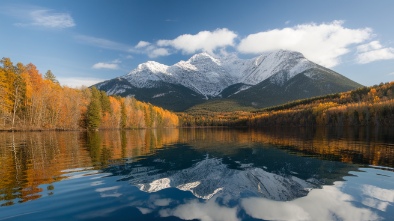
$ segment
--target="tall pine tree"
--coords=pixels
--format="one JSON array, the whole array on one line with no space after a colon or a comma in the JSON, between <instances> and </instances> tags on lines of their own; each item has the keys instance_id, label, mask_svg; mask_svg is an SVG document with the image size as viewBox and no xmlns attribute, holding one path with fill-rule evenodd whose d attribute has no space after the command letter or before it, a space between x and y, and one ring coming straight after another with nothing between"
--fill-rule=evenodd
<instances>
[{"instance_id":1,"label":"tall pine tree","mask_svg":"<svg viewBox=\"0 0 394 221\"><path fill-rule=\"evenodd\" d=\"M89 106L88 104L87 117L87 125L88 129L95 130L97 130L99 127L101 123L102 114L101 101L101 94L94 86L91 90L92 94L91 100Z\"/></svg>"},{"instance_id":2,"label":"tall pine tree","mask_svg":"<svg viewBox=\"0 0 394 221\"><path fill-rule=\"evenodd\" d=\"M45 73L44 78L53 82L54 83L59 84L58 80L57 80L55 75L53 74L51 70L49 70Z\"/></svg>"},{"instance_id":3,"label":"tall pine tree","mask_svg":"<svg viewBox=\"0 0 394 221\"><path fill-rule=\"evenodd\" d=\"M121 120L120 125L121 129L125 129L127 124L127 117L126 108L124 100L122 100L121 103Z\"/></svg>"}]
</instances>

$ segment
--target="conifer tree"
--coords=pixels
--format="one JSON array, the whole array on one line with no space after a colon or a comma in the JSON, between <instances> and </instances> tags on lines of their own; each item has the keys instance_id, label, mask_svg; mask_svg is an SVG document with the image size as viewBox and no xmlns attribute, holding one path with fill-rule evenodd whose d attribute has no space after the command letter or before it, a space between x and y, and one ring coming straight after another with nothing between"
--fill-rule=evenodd
<instances>
[{"instance_id":1,"label":"conifer tree","mask_svg":"<svg viewBox=\"0 0 394 221\"><path fill-rule=\"evenodd\" d=\"M101 91L100 94L100 99L102 112L103 116L107 111L107 113L111 113L111 104L109 98L106 93L107 92Z\"/></svg>"},{"instance_id":2,"label":"conifer tree","mask_svg":"<svg viewBox=\"0 0 394 221\"><path fill-rule=\"evenodd\" d=\"M101 101L100 103L101 94L94 86L91 91L92 91L92 95L91 100L88 106L87 115L87 125L88 129L97 130L99 127L101 123L102 112L101 107Z\"/></svg>"},{"instance_id":3,"label":"conifer tree","mask_svg":"<svg viewBox=\"0 0 394 221\"><path fill-rule=\"evenodd\" d=\"M101 121L101 113L100 109L101 109L100 105L98 101L94 99L93 98L88 107L87 114L87 123L88 129L92 129L94 130L99 128Z\"/></svg>"},{"instance_id":4,"label":"conifer tree","mask_svg":"<svg viewBox=\"0 0 394 221\"><path fill-rule=\"evenodd\" d=\"M58 80L57 80L55 75L53 74L51 70L49 70L45 73L44 78L53 82L54 83L59 84Z\"/></svg>"},{"instance_id":5,"label":"conifer tree","mask_svg":"<svg viewBox=\"0 0 394 221\"><path fill-rule=\"evenodd\" d=\"M126 127L127 118L126 113L126 109L124 101L121 101L121 120L120 125L121 129L125 129Z\"/></svg>"}]
</instances>

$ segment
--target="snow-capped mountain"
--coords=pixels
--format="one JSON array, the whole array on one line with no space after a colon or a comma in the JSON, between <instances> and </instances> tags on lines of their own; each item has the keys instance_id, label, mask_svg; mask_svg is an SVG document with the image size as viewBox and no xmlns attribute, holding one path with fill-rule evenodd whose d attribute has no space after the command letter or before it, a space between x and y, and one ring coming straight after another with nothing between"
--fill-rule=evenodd
<instances>
[{"instance_id":1,"label":"snow-capped mountain","mask_svg":"<svg viewBox=\"0 0 394 221\"><path fill-rule=\"evenodd\" d=\"M256 168L251 165L242 165L244 170L229 169L227 165L222 163L220 159L212 158L208 158L197 163L191 167L183 170L164 173L159 173L152 175L152 171L148 169L144 170L132 171L130 182L138 187L142 191L151 193L159 191L163 189L174 187L184 191L189 191L195 196L199 198L206 199L212 198L215 194L219 193L233 199L239 198L241 195L258 196L279 201L285 201L290 200L307 195L310 189L317 187L313 184L303 180L294 176L283 176L268 172L260 168Z\"/></svg>"},{"instance_id":2,"label":"snow-capped mountain","mask_svg":"<svg viewBox=\"0 0 394 221\"><path fill-rule=\"evenodd\" d=\"M215 57L207 53L202 53L194 55L187 61L181 61L171 66L164 65L157 62L151 61L138 65L138 67L122 77L99 83L95 85L98 89L106 91L110 95L119 95L124 96L133 95L138 99L145 101L174 110L183 110L195 104L201 103L211 98L231 98L231 96L239 94L245 94L252 88L265 81L277 87L283 87L290 81L300 75L304 76L310 80L320 79L324 78L323 82L327 85L334 84L345 84L346 87L330 90L323 89L316 93L303 95L299 98L349 90L359 86L360 85L326 68L320 66L306 59L301 53L292 51L278 50L279 51L268 52L252 59L240 59L233 54L225 57ZM335 82L326 82L327 78L322 75L333 75L342 79ZM190 104L182 106L179 108L173 106L184 100L190 100ZM249 102L249 106L253 106L252 103L259 103L259 100Z\"/></svg>"},{"instance_id":3,"label":"snow-capped mountain","mask_svg":"<svg viewBox=\"0 0 394 221\"><path fill-rule=\"evenodd\" d=\"M195 91L205 96L213 97L218 95L222 90L231 85L238 83L242 83L250 85L254 85L281 71L285 71L290 73L289 78L308 69L317 66L309 61L300 53L280 50L273 52L263 54L256 58L247 60L238 59L235 55L222 58L215 58L207 53L196 54L186 61L180 61L172 66L168 66L152 61L141 64L135 69L123 77L129 81L135 87L140 88L155 87L155 83L159 81L182 85ZM282 83L284 79L280 79L277 83Z\"/></svg>"}]
</instances>

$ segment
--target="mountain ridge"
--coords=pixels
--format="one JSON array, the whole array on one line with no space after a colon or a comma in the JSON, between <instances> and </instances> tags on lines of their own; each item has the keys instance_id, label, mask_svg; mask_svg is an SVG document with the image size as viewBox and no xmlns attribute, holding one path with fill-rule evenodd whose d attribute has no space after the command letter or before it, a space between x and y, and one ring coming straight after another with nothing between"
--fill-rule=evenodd
<instances>
[{"instance_id":1,"label":"mountain ridge","mask_svg":"<svg viewBox=\"0 0 394 221\"><path fill-rule=\"evenodd\" d=\"M280 50L264 53L252 59L241 59L233 55L217 58L205 52L193 55L188 61L180 61L173 65L169 66L153 61L149 61L141 64L124 76L99 83L95 85L98 89L106 91L109 95L134 96L138 99L175 111L183 111L197 104L203 103L213 98L218 99L226 98L236 100L244 105L258 108L271 105L271 102L261 102L259 96L250 92L267 94L275 94L287 88L298 88L288 84L294 78L302 73L308 82L305 87L315 87L315 83L332 85L333 90L328 87L310 93L295 93L301 96L280 97L281 102L287 101L349 90L362 86L329 69L323 67L308 60L299 52ZM276 88L280 91L268 92L262 89L262 81L267 87L268 83L271 88ZM274 106L279 103L273 102ZM187 100L192 102L184 102Z\"/></svg>"}]
</instances>

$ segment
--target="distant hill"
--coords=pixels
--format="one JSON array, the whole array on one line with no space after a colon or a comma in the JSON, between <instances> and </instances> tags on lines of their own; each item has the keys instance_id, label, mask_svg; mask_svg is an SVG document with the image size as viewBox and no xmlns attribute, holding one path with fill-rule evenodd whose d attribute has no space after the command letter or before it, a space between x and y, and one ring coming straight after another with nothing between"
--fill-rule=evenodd
<instances>
[{"instance_id":1,"label":"distant hill","mask_svg":"<svg viewBox=\"0 0 394 221\"><path fill-rule=\"evenodd\" d=\"M392 128L394 124L394 82L392 82L369 87L364 87L349 91L304 99L298 100L275 106L251 110L253 111L236 109L241 107L238 103L234 104L231 100L221 101L213 101L203 105L199 105L189 109L186 113L179 113L181 125L186 126L227 126L231 127L235 126L248 127L275 127L279 126L283 127L316 126L336 126L341 127L352 126L363 126L388 127ZM233 109L226 112L223 107L227 104ZM215 111L210 110L215 109Z\"/></svg>"}]
</instances>

